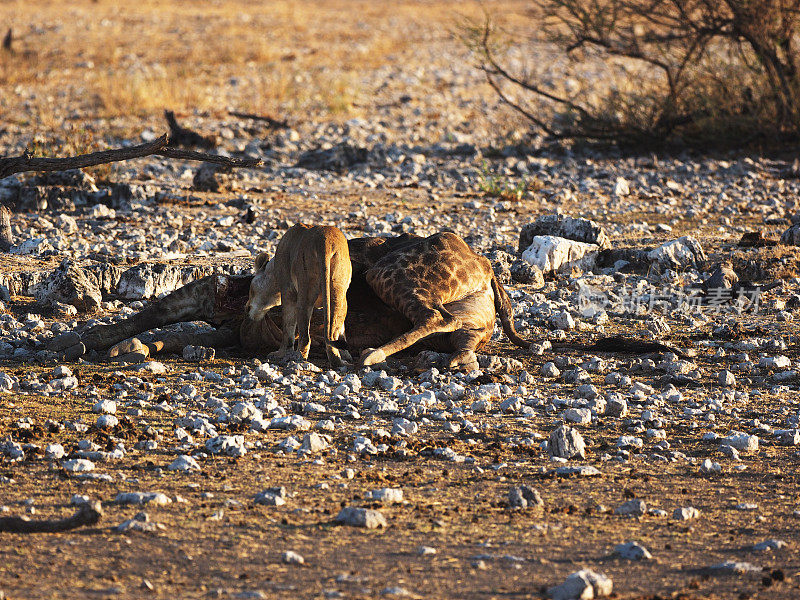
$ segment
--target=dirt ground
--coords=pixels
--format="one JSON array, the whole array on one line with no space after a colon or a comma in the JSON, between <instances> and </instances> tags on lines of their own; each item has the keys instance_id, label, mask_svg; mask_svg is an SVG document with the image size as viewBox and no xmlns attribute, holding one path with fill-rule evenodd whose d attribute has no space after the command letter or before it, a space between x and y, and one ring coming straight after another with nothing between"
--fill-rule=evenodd
<instances>
[{"instance_id":1,"label":"dirt ground","mask_svg":"<svg viewBox=\"0 0 800 600\"><path fill-rule=\"evenodd\" d=\"M324 597L327 591L338 590L344 597L371 598L392 587L403 587L415 598L536 598L550 585L583 566L594 565L612 578L619 598L756 598L793 597L800 594L795 576L800 565L794 553L758 556L763 573L712 578L701 571L698 558L708 565L751 557L748 547L767 538L798 539L796 456L786 457L781 448L766 448L745 471L701 476L696 466L681 464L604 465L599 477L563 478L552 475L549 458L538 451L509 451L504 439L524 432L515 418L507 417L473 446L442 430L408 444L413 451L444 445L476 457L476 465L453 465L434 460L385 457L361 461L338 452L326 452L317 460L299 460L258 452L239 458L206 461L202 473L177 474L162 469L171 459L167 450L141 460L136 457L102 466L114 483L80 483L42 461L5 466L3 502L17 510L30 498L36 507L36 518L68 514L63 500L77 494L110 499L117 491L156 490L185 500L148 510L151 520L167 525L158 535L109 533L107 526L131 517L131 508L106 505L103 526L57 535L3 535L2 581L7 598L106 597L197 597L259 590L269 598ZM386 530L370 531L334 525L331 520L344 505L373 506L363 500L366 490L402 486L406 502L382 509L391 524ZM77 402L67 404L29 395L3 404L1 423L6 432L22 413L39 423L85 414L88 407ZM696 521L676 522L666 518L617 516L611 512L623 499L642 498L650 508L696 507L703 515ZM510 511L506 501L508 487L523 484L537 488L545 501L544 507ZM614 544L635 538L654 554L655 560L633 563L609 557ZM253 506L254 494L271 486L285 486L292 493L285 507ZM81 367L80 377L102 387L115 381L114 368ZM715 456L712 448L691 442L681 446L683 430L668 431L674 447L698 457ZM623 431L610 423L593 434L591 447L609 448ZM283 565L280 555L289 549L303 555L303 566ZM55 436L35 429L29 439L43 446ZM156 416L147 422L157 430L170 427L169 420ZM140 427L130 427L130 443L146 438ZM737 503L757 503L757 511L735 510ZM418 556L419 546L436 547L436 555ZM278 441L278 432L262 436L265 446ZM357 473L352 480L340 477L348 467ZM102 446L103 434L88 435ZM546 430L547 419L531 425ZM71 440L59 434L62 445Z\"/></svg>"}]
</instances>

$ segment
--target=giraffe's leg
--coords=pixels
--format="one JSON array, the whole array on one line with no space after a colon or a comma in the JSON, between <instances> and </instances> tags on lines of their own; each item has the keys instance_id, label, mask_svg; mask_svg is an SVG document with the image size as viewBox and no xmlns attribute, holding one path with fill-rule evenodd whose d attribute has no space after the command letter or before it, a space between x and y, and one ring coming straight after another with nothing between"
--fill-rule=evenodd
<instances>
[{"instance_id":1,"label":"giraffe's leg","mask_svg":"<svg viewBox=\"0 0 800 600\"><path fill-rule=\"evenodd\" d=\"M414 326L411 330L399 336L390 342L376 349L365 349L361 356L361 363L366 366L382 362L389 356L411 346L418 341L428 336L439 333L448 333L459 329L462 324L461 320L448 312L443 307L435 308L420 306L417 310L413 305L409 307L408 314Z\"/></svg>"},{"instance_id":2,"label":"giraffe's leg","mask_svg":"<svg viewBox=\"0 0 800 600\"><path fill-rule=\"evenodd\" d=\"M152 342L147 344L153 352L181 353L187 345L217 348L228 347L237 345L239 341L239 335L237 331L229 327L219 327L221 328L202 333L169 333Z\"/></svg>"},{"instance_id":3,"label":"giraffe's leg","mask_svg":"<svg viewBox=\"0 0 800 600\"><path fill-rule=\"evenodd\" d=\"M486 337L486 331L478 329L459 329L451 334L450 339L453 346L453 351L449 358L448 369L461 370L468 372L479 368L475 351Z\"/></svg>"},{"instance_id":4,"label":"giraffe's leg","mask_svg":"<svg viewBox=\"0 0 800 600\"><path fill-rule=\"evenodd\" d=\"M115 324L94 326L82 334L82 341L87 349L102 350L138 334L153 329L180 322L200 320L208 321L213 320L216 292L216 277L210 276L190 283L174 291L163 298L149 304L147 308Z\"/></svg>"}]
</instances>

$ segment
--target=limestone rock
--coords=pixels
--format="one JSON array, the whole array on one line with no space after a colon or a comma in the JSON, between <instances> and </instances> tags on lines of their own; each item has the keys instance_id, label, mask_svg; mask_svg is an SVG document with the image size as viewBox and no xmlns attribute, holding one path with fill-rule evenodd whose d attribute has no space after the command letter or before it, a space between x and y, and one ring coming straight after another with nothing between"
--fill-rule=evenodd
<instances>
[{"instance_id":1,"label":"limestone rock","mask_svg":"<svg viewBox=\"0 0 800 600\"><path fill-rule=\"evenodd\" d=\"M550 455L568 459L576 457L585 458L585 446L584 441L580 433L574 428L563 425L550 432L548 448Z\"/></svg>"},{"instance_id":2,"label":"limestone rock","mask_svg":"<svg viewBox=\"0 0 800 600\"><path fill-rule=\"evenodd\" d=\"M522 254L522 259L528 263L538 268L545 274L553 272L567 272L573 268L579 268L583 270L591 270L596 263L599 246L553 236L535 236L530 244Z\"/></svg>"},{"instance_id":3,"label":"limestone rock","mask_svg":"<svg viewBox=\"0 0 800 600\"><path fill-rule=\"evenodd\" d=\"M538 217L535 222L525 225L520 232L518 251L522 252L532 244L534 237L541 236L552 236L598 246L600 250L612 247L610 241L604 229L600 225L593 221L581 218L575 218L558 214L551 214Z\"/></svg>"},{"instance_id":4,"label":"limestone rock","mask_svg":"<svg viewBox=\"0 0 800 600\"><path fill-rule=\"evenodd\" d=\"M74 306L77 310L83 313L90 313L99 309L102 301L102 294L95 284L87 277L83 271L69 262L65 261L33 289L34 296L38 302L51 307L57 302Z\"/></svg>"}]
</instances>

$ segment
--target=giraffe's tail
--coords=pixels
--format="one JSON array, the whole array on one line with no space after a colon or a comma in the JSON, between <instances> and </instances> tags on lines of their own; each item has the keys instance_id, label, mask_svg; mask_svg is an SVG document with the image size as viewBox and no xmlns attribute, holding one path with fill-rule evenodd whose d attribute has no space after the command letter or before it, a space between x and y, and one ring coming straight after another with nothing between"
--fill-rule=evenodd
<instances>
[{"instance_id":1,"label":"giraffe's tail","mask_svg":"<svg viewBox=\"0 0 800 600\"><path fill-rule=\"evenodd\" d=\"M493 271L491 283L494 294L494 300L495 308L500 318L503 330L509 340L518 346L525 348L530 347L530 342L519 336L515 329L513 322L513 308L509 297L504 288L498 281Z\"/></svg>"}]
</instances>

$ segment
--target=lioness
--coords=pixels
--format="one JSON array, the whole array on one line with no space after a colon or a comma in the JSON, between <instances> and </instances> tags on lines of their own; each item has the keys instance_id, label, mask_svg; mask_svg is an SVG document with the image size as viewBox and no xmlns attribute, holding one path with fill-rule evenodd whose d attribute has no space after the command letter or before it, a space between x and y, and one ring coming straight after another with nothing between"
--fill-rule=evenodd
<instances>
[{"instance_id":1,"label":"lioness","mask_svg":"<svg viewBox=\"0 0 800 600\"><path fill-rule=\"evenodd\" d=\"M271 307L282 305L282 341L277 356L282 357L289 349L294 349L296 328L300 325L298 349L304 359L308 357L311 342L310 327L313 310L318 306L324 307L324 330L326 353L331 364L335 367L343 366L342 355L335 342L345 343L345 319L347 311L346 293L351 281L352 270L347 241L342 232L335 227L297 224L290 228L279 242L274 257L270 260L265 252L255 258L255 274L251 283L247 308L250 319L256 321L262 319ZM351 360L345 351L345 359Z\"/></svg>"}]
</instances>

